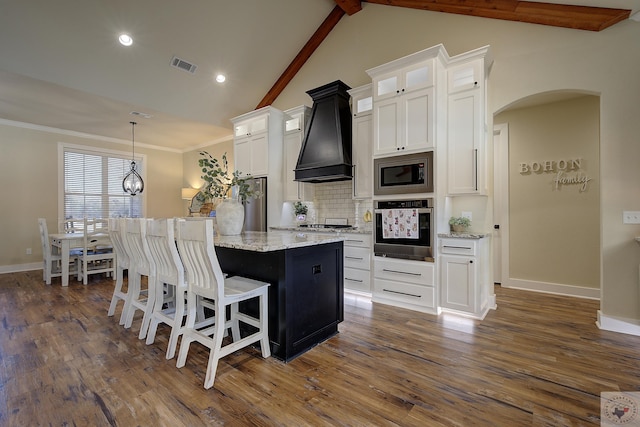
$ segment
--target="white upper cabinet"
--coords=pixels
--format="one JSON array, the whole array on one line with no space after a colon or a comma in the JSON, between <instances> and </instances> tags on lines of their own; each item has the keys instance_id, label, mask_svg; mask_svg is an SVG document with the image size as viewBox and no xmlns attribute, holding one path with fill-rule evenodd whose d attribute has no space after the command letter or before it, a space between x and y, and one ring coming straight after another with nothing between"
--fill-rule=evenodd
<instances>
[{"instance_id":1,"label":"white upper cabinet","mask_svg":"<svg viewBox=\"0 0 640 427\"><path fill-rule=\"evenodd\" d=\"M484 80L483 63L485 62L479 59L470 61L463 64L451 67L448 71L448 92L451 93L484 87Z\"/></svg>"},{"instance_id":2,"label":"white upper cabinet","mask_svg":"<svg viewBox=\"0 0 640 427\"><path fill-rule=\"evenodd\" d=\"M244 121L234 124L234 137L237 138L250 137L248 136L256 135L262 133L266 133L268 129L268 113L263 113L265 114L260 114L254 117L248 118Z\"/></svg>"},{"instance_id":3,"label":"white upper cabinet","mask_svg":"<svg viewBox=\"0 0 640 427\"><path fill-rule=\"evenodd\" d=\"M239 171L244 175L251 175L257 177L266 176L268 173L268 141L266 132L265 133L239 138L234 143L234 151L235 169Z\"/></svg>"},{"instance_id":4,"label":"white upper cabinet","mask_svg":"<svg viewBox=\"0 0 640 427\"><path fill-rule=\"evenodd\" d=\"M305 128L311 109L304 105L284 111L285 117L284 128L285 132L284 141L284 171L283 175L284 187L284 201L308 201L313 199L314 195L314 186L310 183L304 183L295 181L295 169L303 140Z\"/></svg>"},{"instance_id":5,"label":"white upper cabinet","mask_svg":"<svg viewBox=\"0 0 640 427\"><path fill-rule=\"evenodd\" d=\"M358 117L372 114L373 107L372 84L368 84L366 85L348 90L348 92L351 96L351 109L353 117Z\"/></svg>"},{"instance_id":6,"label":"white upper cabinet","mask_svg":"<svg viewBox=\"0 0 640 427\"><path fill-rule=\"evenodd\" d=\"M447 186L449 195L483 195L487 193L486 143L488 136L487 132L486 103L486 71L490 65L489 48L485 47L467 53L454 58L447 70L448 103L447 120Z\"/></svg>"},{"instance_id":7,"label":"white upper cabinet","mask_svg":"<svg viewBox=\"0 0 640 427\"><path fill-rule=\"evenodd\" d=\"M373 78L374 86L374 90L373 99L376 101L401 95L416 90L433 86L434 82L434 73L433 68L434 64L434 60L426 60L394 70L385 73Z\"/></svg>"},{"instance_id":8,"label":"white upper cabinet","mask_svg":"<svg viewBox=\"0 0 640 427\"><path fill-rule=\"evenodd\" d=\"M353 178L352 182L353 194L353 199L367 199L372 197L373 175L373 161L372 157L373 139L372 135L373 131L372 118L373 101L372 96L372 85L370 84L361 87L352 89L348 91L351 96L352 122L352 150Z\"/></svg>"},{"instance_id":9,"label":"white upper cabinet","mask_svg":"<svg viewBox=\"0 0 640 427\"><path fill-rule=\"evenodd\" d=\"M434 127L436 100L435 90L437 70L440 63L437 57L443 48L439 45L366 71L372 77L373 95L373 157L378 157L424 151L435 147L435 131Z\"/></svg>"},{"instance_id":10,"label":"white upper cabinet","mask_svg":"<svg viewBox=\"0 0 640 427\"><path fill-rule=\"evenodd\" d=\"M484 130L484 122L482 118L481 95L476 91L465 91L449 95L448 116L448 160L447 164L448 176L448 191L449 195L484 193L485 183L484 177L485 173L484 160L485 150L483 138Z\"/></svg>"},{"instance_id":11,"label":"white upper cabinet","mask_svg":"<svg viewBox=\"0 0 640 427\"><path fill-rule=\"evenodd\" d=\"M235 170L239 170L243 175L250 175L258 177L266 176L269 171L269 126L270 114L269 110L260 109L231 120L234 124L234 152Z\"/></svg>"}]
</instances>

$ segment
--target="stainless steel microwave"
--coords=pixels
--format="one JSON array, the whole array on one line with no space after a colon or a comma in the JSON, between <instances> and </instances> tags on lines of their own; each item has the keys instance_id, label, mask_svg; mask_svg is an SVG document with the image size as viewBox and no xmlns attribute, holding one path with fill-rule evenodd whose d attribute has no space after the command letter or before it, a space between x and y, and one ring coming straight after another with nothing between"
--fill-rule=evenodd
<instances>
[{"instance_id":1,"label":"stainless steel microwave","mask_svg":"<svg viewBox=\"0 0 640 427\"><path fill-rule=\"evenodd\" d=\"M429 193L433 192L434 185L433 176L433 151L374 159L374 195L396 195L418 193Z\"/></svg>"}]
</instances>

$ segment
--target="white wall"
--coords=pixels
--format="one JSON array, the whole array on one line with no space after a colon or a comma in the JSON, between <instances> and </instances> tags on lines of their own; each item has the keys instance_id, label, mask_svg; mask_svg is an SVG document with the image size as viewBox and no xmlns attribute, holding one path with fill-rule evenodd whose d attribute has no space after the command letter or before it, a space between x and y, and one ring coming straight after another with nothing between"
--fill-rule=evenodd
<instances>
[{"instance_id":1,"label":"white wall","mask_svg":"<svg viewBox=\"0 0 640 427\"><path fill-rule=\"evenodd\" d=\"M0 198L3 202L0 206L0 235L2 239L0 246L0 272L13 271L23 265L27 268L42 265L42 254L37 219L41 217L46 218L50 232L57 231L58 215L58 143L61 142L127 152L131 150L130 144L83 137L57 132L52 132L0 123ZM145 181L146 215L152 217L168 217L184 215L180 195L183 173L181 161L183 154L144 148L136 144L136 152L147 156L145 166ZM27 247L32 249L32 255L25 254Z\"/></svg>"}]
</instances>

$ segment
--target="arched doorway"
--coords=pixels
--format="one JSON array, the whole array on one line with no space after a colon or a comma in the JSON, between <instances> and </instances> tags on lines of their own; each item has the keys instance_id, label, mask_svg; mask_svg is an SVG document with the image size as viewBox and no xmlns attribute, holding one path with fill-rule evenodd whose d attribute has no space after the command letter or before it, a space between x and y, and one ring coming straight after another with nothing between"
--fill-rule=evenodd
<instances>
[{"instance_id":1,"label":"arched doorway","mask_svg":"<svg viewBox=\"0 0 640 427\"><path fill-rule=\"evenodd\" d=\"M495 218L503 222L494 233L494 258L497 262L495 277L503 286L599 299L600 257L599 160L599 133L600 101L597 95L564 91L536 95L516 102L494 115L494 128L497 132L494 136L494 169L498 174L494 179ZM505 158L509 167L504 167Z\"/></svg>"}]
</instances>

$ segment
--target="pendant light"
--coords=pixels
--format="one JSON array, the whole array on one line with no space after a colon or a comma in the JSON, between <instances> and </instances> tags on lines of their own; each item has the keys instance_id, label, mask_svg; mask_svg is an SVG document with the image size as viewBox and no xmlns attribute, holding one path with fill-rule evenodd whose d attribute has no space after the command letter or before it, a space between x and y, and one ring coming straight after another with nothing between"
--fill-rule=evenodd
<instances>
[{"instance_id":1,"label":"pendant light","mask_svg":"<svg viewBox=\"0 0 640 427\"><path fill-rule=\"evenodd\" d=\"M132 159L130 165L130 169L129 173L125 176L122 183L122 187L125 192L130 194L133 196L143 192L144 188L144 183L142 178L136 170L135 153L135 139L134 128L137 123L133 121L129 122L132 126Z\"/></svg>"}]
</instances>

